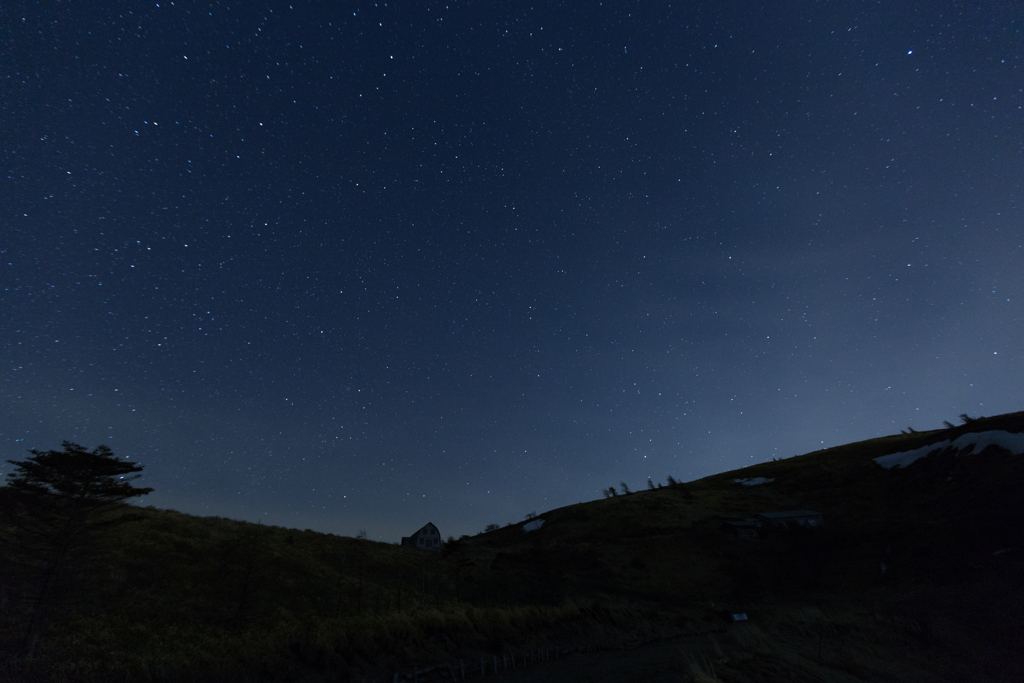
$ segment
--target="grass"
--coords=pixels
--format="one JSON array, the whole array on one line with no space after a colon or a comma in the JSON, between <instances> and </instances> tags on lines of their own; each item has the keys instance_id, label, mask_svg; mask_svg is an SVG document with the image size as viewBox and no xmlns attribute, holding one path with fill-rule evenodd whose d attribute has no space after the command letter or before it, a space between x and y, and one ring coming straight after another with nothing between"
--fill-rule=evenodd
<instances>
[{"instance_id":1,"label":"grass","mask_svg":"<svg viewBox=\"0 0 1024 683\"><path fill-rule=\"evenodd\" d=\"M687 648L662 666L666 674L694 681L845 680L903 681L1024 679L1024 661L1018 652L1024 633L1015 616L1024 608L1024 561L1019 540L1024 523L1024 459L994 453L966 456L930 456L903 470L883 470L872 458L958 436L966 430L1024 431L1024 413L978 419L952 429L895 435L750 467L679 486L652 489L548 511L542 529L524 535L520 523L449 544L441 556L365 540L145 508L107 537L103 564L77 579L77 597L50 621L36 658L27 669L16 657L27 608L15 585L0 592L0 679L54 681L192 681L389 680L392 673L521 648L620 648L658 640ZM763 511L807 508L824 513L825 527L812 533L777 533L753 540L740 539L722 530L722 519L747 517ZM750 487L734 484L732 478L773 477L773 483ZM732 612L747 612L748 622L731 623Z\"/></svg>"}]
</instances>

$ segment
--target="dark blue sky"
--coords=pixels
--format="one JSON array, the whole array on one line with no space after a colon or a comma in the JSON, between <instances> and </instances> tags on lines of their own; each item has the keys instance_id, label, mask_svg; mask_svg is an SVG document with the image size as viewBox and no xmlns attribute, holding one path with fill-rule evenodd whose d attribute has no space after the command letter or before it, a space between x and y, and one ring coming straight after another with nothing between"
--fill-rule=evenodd
<instances>
[{"instance_id":1,"label":"dark blue sky","mask_svg":"<svg viewBox=\"0 0 1024 683\"><path fill-rule=\"evenodd\" d=\"M1021 410L1024 381L1024 9L1009 2L674 3L576 2L533 8L517 3L72 3L0 7L3 74L0 78L0 350L0 456L14 460L69 439L91 447L101 443L144 465L149 505L395 541L430 520L454 536L596 496L611 484L694 478L771 459L975 415Z\"/></svg>"}]
</instances>

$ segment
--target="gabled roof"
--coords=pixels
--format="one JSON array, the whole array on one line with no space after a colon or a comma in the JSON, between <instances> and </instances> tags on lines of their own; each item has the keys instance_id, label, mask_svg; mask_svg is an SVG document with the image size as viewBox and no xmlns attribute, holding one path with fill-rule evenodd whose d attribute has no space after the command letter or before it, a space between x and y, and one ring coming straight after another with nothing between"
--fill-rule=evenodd
<instances>
[{"instance_id":1,"label":"gabled roof","mask_svg":"<svg viewBox=\"0 0 1024 683\"><path fill-rule=\"evenodd\" d=\"M413 533L411 537L415 537L423 532L429 528L431 528L439 534L437 527L432 523L429 522L415 532Z\"/></svg>"},{"instance_id":2,"label":"gabled roof","mask_svg":"<svg viewBox=\"0 0 1024 683\"><path fill-rule=\"evenodd\" d=\"M408 537L402 537L400 545L404 546L429 550L439 551L441 546L441 535L434 523L428 523Z\"/></svg>"}]
</instances>

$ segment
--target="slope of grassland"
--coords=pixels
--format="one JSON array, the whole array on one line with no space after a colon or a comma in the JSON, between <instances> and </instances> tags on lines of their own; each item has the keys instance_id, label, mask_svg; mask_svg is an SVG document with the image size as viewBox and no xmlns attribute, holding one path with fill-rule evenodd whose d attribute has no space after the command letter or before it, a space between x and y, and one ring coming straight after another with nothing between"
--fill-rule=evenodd
<instances>
[{"instance_id":1,"label":"slope of grassland","mask_svg":"<svg viewBox=\"0 0 1024 683\"><path fill-rule=\"evenodd\" d=\"M460 662L478 676L481 657L492 663L505 654L544 660L556 652L567 655L557 662L514 671L518 680L544 680L545 675L577 680L634 680L813 681L1024 680L1021 651L1024 565L1024 458L993 449L973 455L936 454L903 469L883 469L873 458L985 430L1024 432L1024 413L973 420L956 428L882 437L690 482L562 508L539 515L545 525L527 534L519 524L449 543L441 555L412 551L390 544L142 508L107 539L101 559L81 567L80 576L68 585L64 609L52 619L31 663L17 657L28 610L25 593L8 584L0 595L0 679L161 681L392 680L395 673L436 668L429 676L451 675L446 663ZM793 508L822 512L825 527L740 539L722 521ZM620 664L588 669L581 647ZM753 487L733 482L755 476L773 480ZM746 622L732 622L733 613L746 613Z\"/></svg>"},{"instance_id":2,"label":"slope of grassland","mask_svg":"<svg viewBox=\"0 0 1024 683\"><path fill-rule=\"evenodd\" d=\"M956 428L881 438L760 465L686 484L569 507L545 514L541 530L517 537L512 528L486 535L472 546L478 562L515 566L523 589L562 586L567 595L600 595L602 600L661 605L683 625L726 623L732 613L747 613L749 621L730 625L703 661L688 660L684 652L674 658L689 662L672 672L696 678L713 673L722 680L1020 680L1024 670L1019 646L1024 634L1016 616L1024 605L1022 541L1024 522L1024 458L993 449L971 455L934 454L905 469L886 470L874 462L876 457L987 430L1024 431L1024 413L975 420ZM721 528L723 520L750 517L760 512L808 508L823 513L826 525L820 530L770 534L756 540L744 540ZM736 484L734 480L761 477L774 481L753 487Z\"/></svg>"}]
</instances>

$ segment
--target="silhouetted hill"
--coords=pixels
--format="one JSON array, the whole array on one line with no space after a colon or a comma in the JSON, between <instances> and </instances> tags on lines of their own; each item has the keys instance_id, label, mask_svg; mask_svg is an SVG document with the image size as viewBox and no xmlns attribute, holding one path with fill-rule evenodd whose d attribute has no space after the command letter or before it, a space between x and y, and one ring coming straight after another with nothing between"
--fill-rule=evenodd
<instances>
[{"instance_id":1,"label":"silhouetted hill","mask_svg":"<svg viewBox=\"0 0 1024 683\"><path fill-rule=\"evenodd\" d=\"M993 430L1024 434L1024 413L974 419L947 429L903 434L841 446L674 486L667 486L547 511L540 528L526 533L522 523L448 543L440 555L369 541L145 508L110 537L102 567L89 566L60 620L54 620L28 673L14 657L27 604L17 585L6 585L2 595L5 674L41 680L239 681L256 680L394 680L392 676L440 666L419 680L462 673L478 675L481 656L489 667L504 654L537 659L591 649L624 663L644 661L643 680L770 681L774 680L953 681L1024 680L1022 609L1024 569L1024 458L993 447L978 453L939 451L903 468L884 469L874 458ZM821 512L825 524L817 528L760 529L756 538L741 538L727 522L790 509ZM566 661L516 672L516 680L544 680L544 670L570 681L573 669ZM611 666L587 680L632 680ZM612 653L649 641L660 645Z\"/></svg>"}]
</instances>

